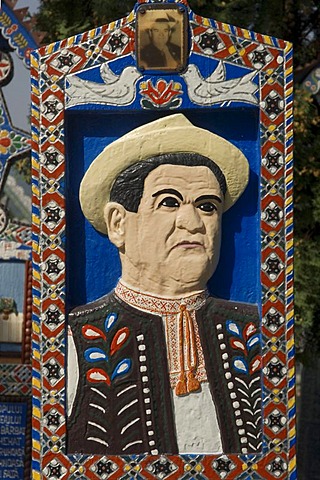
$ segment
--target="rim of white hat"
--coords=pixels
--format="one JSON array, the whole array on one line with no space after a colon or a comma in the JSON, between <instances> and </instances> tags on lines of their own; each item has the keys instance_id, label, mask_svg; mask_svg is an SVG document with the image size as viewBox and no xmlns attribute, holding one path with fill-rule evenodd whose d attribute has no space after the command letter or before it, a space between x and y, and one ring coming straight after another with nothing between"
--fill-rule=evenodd
<instances>
[{"instance_id":1,"label":"rim of white hat","mask_svg":"<svg viewBox=\"0 0 320 480\"><path fill-rule=\"evenodd\" d=\"M135 129L108 145L94 160L85 174L81 183L79 195L81 207L85 216L95 229L102 233L107 233L104 218L104 207L110 199L110 191L115 180L121 172L131 165L155 156L168 153L195 153L205 156L218 165L225 177L227 188L224 201L224 211L228 210L238 199L248 184L249 174L249 164L247 159L241 151L227 140L207 130L195 126L182 114L174 114L149 123Z\"/></svg>"}]
</instances>

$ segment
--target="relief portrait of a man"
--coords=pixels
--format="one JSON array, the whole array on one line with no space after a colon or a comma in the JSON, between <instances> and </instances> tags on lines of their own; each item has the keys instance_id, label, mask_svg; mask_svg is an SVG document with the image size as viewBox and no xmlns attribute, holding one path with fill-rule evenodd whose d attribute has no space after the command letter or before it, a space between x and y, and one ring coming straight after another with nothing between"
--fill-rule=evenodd
<instances>
[{"instance_id":1,"label":"relief portrait of a man","mask_svg":"<svg viewBox=\"0 0 320 480\"><path fill-rule=\"evenodd\" d=\"M261 448L261 389L259 317L257 305L231 301L210 296L206 285L218 265L221 239L221 219L224 212L233 206L246 188L249 175L249 164L243 153L231 143L207 130L196 127L181 113L151 122L130 132L109 145L96 157L83 178L80 189L80 202L85 218L100 232L105 233L118 250L123 272L114 290L98 300L75 309L69 314L68 367L68 452L96 453L101 455L198 453L206 454L229 453L257 453Z\"/></svg>"}]
</instances>

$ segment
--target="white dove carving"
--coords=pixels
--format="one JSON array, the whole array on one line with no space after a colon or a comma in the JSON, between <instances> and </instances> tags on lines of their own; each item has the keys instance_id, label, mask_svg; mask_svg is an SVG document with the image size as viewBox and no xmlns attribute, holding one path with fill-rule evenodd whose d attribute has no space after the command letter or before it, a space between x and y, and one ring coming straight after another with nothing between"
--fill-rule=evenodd
<instances>
[{"instance_id":1,"label":"white dove carving","mask_svg":"<svg viewBox=\"0 0 320 480\"><path fill-rule=\"evenodd\" d=\"M114 74L106 62L100 68L100 75L105 83L100 83L84 80L75 75L71 75L67 77L67 86L66 90L67 96L67 108L77 105L89 103L96 103L110 105L117 105L122 106L131 104L134 100L136 96L136 83L141 76L137 69L133 66L128 66L118 75Z\"/></svg>"},{"instance_id":2,"label":"white dove carving","mask_svg":"<svg viewBox=\"0 0 320 480\"><path fill-rule=\"evenodd\" d=\"M237 101L254 104L258 104L258 100L255 94L259 87L252 81L256 74L255 70L242 77L226 80L226 72L224 63L221 60L218 65L211 75L204 79L196 65L190 64L186 72L182 75L187 85L189 98L194 103L200 105L212 105L218 103Z\"/></svg>"}]
</instances>

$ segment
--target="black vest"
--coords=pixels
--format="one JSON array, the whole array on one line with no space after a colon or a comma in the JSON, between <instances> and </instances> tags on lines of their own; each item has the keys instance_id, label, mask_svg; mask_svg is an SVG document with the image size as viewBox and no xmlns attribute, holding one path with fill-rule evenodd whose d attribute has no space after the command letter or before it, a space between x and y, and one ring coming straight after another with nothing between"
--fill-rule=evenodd
<instances>
[{"instance_id":1,"label":"black vest","mask_svg":"<svg viewBox=\"0 0 320 480\"><path fill-rule=\"evenodd\" d=\"M178 450L173 413L163 322L161 317L140 311L118 299L115 294L111 293L97 301L76 309L68 316L78 357L79 369L79 380L72 412L68 421L68 453L93 453L105 455L119 455L149 453L178 454ZM218 299L210 297L196 315L210 389L216 409L224 453L258 453L261 449L262 428L261 413L261 384L259 318L257 306ZM69 367L67 375L73 375Z\"/></svg>"}]
</instances>

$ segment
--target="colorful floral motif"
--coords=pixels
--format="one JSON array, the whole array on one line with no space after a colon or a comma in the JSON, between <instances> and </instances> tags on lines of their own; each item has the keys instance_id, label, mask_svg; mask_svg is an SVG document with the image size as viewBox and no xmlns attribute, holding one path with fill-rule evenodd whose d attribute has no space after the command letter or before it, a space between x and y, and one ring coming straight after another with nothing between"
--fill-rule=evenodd
<instances>
[{"instance_id":1,"label":"colorful floral motif","mask_svg":"<svg viewBox=\"0 0 320 480\"><path fill-rule=\"evenodd\" d=\"M10 132L7 130L0 130L0 153L4 155L17 153L21 150L24 150L31 147L31 140L23 136L12 131Z\"/></svg>"},{"instance_id":2,"label":"colorful floral motif","mask_svg":"<svg viewBox=\"0 0 320 480\"><path fill-rule=\"evenodd\" d=\"M236 323L232 321L227 321L227 330L232 336L230 343L233 349L239 351L242 355L233 358L233 366L236 371L247 374L256 372L261 366L261 358L260 354L252 356L252 353L255 346L260 346L261 342L261 338L254 324L250 323L244 327L242 331Z\"/></svg>"},{"instance_id":3,"label":"colorful floral motif","mask_svg":"<svg viewBox=\"0 0 320 480\"><path fill-rule=\"evenodd\" d=\"M117 377L124 375L131 369L132 363L131 359L126 358L121 360L115 367L111 367L111 358L127 341L130 335L130 330L126 327L122 327L114 333L113 337L110 344L109 353L108 353L103 349L98 347L92 346L88 348L84 351L84 358L86 362L90 364L103 361L107 362L106 369L107 367L108 372L103 368L91 368L88 370L86 376L89 383L104 383L110 386L112 381ZM108 342L107 343L108 336L100 329L93 325L87 324L82 327L82 336L87 340L94 342L97 340L103 340L105 348L107 348ZM111 312L113 313L108 314L104 323L105 330L107 334L112 330L116 323L118 318L118 314Z\"/></svg>"},{"instance_id":4,"label":"colorful floral motif","mask_svg":"<svg viewBox=\"0 0 320 480\"><path fill-rule=\"evenodd\" d=\"M140 83L140 94L144 97L141 101L141 107L148 109L168 109L178 108L182 102L182 97L178 98L178 96L183 94L182 88L181 84L172 80L169 83L162 79L158 80L155 85L150 78L148 81Z\"/></svg>"}]
</instances>

